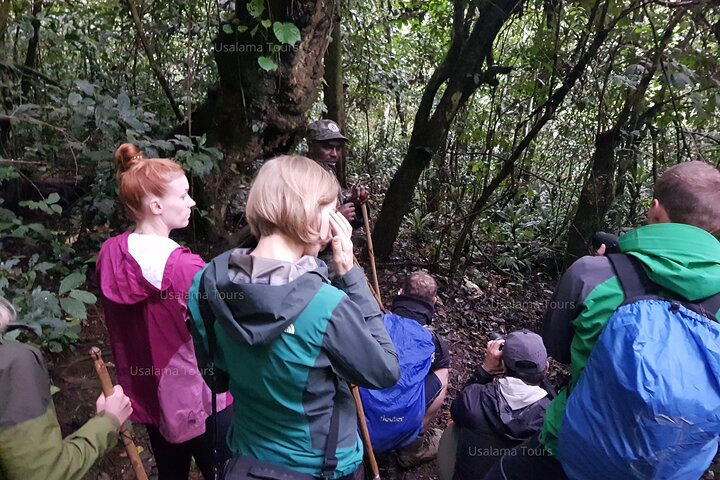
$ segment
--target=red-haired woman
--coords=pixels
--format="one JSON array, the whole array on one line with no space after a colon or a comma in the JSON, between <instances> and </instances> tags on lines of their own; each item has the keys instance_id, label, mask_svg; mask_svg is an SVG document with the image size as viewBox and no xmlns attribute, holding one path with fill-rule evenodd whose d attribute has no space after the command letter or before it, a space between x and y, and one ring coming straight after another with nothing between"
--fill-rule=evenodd
<instances>
[{"instance_id":1,"label":"red-haired woman","mask_svg":"<svg viewBox=\"0 0 720 480\"><path fill-rule=\"evenodd\" d=\"M131 420L146 425L161 480L183 480L188 478L192 456L206 478L211 478L214 465L212 423L208 418L211 411L211 394L198 370L192 340L186 324L187 293L194 275L205 265L201 258L169 238L170 231L188 226L192 207L196 204L189 194L189 184L182 167L171 159L147 158L132 144L122 144L115 153L120 189L120 200L135 222L132 230L111 238L103 244L97 264L106 322L115 359L118 381L133 402L134 411ZM229 455L223 439L233 413L226 407L231 398L219 394L217 419L221 456Z\"/></svg>"}]
</instances>

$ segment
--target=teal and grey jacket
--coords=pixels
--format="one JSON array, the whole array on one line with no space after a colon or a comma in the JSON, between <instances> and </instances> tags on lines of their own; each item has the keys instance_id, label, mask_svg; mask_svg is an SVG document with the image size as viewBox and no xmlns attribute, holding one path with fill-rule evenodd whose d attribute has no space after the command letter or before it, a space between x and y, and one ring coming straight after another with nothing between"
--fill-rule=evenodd
<instances>
[{"instance_id":1,"label":"teal and grey jacket","mask_svg":"<svg viewBox=\"0 0 720 480\"><path fill-rule=\"evenodd\" d=\"M329 284L326 264L308 255L294 264L250 256L249 250L236 249L218 256L197 274L190 290L189 303L190 320L199 366L210 386L221 391L228 387L234 398L234 421L226 439L233 454L252 457L312 475L320 474L334 402L339 405L339 433L335 478L355 472L362 460L363 448L357 434L356 409L347 382L368 388L380 389L393 386L401 376L397 355L384 327L381 313L369 290L363 271L358 266ZM214 366L209 359L208 328L212 328L216 340Z\"/></svg>"},{"instance_id":2,"label":"teal and grey jacket","mask_svg":"<svg viewBox=\"0 0 720 480\"><path fill-rule=\"evenodd\" d=\"M50 381L46 366L39 351L29 345L0 339L0 480L80 480L98 459L117 442L119 425L113 417L101 414L92 418L74 433L63 439L50 393Z\"/></svg>"}]
</instances>

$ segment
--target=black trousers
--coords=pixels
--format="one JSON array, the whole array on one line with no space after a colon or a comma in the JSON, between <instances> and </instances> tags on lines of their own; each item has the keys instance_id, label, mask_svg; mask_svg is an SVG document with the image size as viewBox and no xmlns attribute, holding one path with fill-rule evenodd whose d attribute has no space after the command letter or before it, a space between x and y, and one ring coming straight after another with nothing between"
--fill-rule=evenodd
<instances>
[{"instance_id":1,"label":"black trousers","mask_svg":"<svg viewBox=\"0 0 720 480\"><path fill-rule=\"evenodd\" d=\"M526 480L530 477L534 480L568 480L559 461L548 452L539 442L539 434L536 434L513 450L511 454L507 454L498 461L485 476L483 480Z\"/></svg>"},{"instance_id":2,"label":"black trousers","mask_svg":"<svg viewBox=\"0 0 720 480\"><path fill-rule=\"evenodd\" d=\"M191 461L193 457L201 472L206 480L212 480L215 466L213 455L213 426L212 415L206 419L206 430L204 434L179 444L174 444L167 441L155 426L146 425L147 432L158 469L158 480L187 480L189 476ZM218 441L218 461L222 464L231 456L226 439L227 431L233 420L233 407L231 406L217 413Z\"/></svg>"}]
</instances>

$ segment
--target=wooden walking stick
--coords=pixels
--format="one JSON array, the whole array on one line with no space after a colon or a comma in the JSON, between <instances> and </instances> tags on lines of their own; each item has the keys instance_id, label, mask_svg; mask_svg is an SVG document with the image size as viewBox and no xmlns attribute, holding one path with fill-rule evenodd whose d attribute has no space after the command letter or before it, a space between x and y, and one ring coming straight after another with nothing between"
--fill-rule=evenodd
<instances>
[{"instance_id":1,"label":"wooden walking stick","mask_svg":"<svg viewBox=\"0 0 720 480\"><path fill-rule=\"evenodd\" d=\"M372 233L370 229L368 212L366 203L362 202L361 207L364 220L364 226L367 238L368 252L371 268L374 289L379 306L384 312L384 307L382 303L381 294L379 288L378 277L375 262L373 245L372 240Z\"/></svg>"},{"instance_id":2,"label":"wooden walking stick","mask_svg":"<svg viewBox=\"0 0 720 480\"><path fill-rule=\"evenodd\" d=\"M149 480L127 426L127 423L120 426L120 435L133 469L135 476L138 480ZM93 360L95 369L100 381L103 393L107 397L111 396L114 392L113 385L105 364L102 358L101 350L97 347L93 346L88 353Z\"/></svg>"},{"instance_id":3,"label":"wooden walking stick","mask_svg":"<svg viewBox=\"0 0 720 480\"><path fill-rule=\"evenodd\" d=\"M358 420L361 436L370 465L373 480L380 480L379 468L372 448L369 432L364 414L364 410L358 387L353 385L351 389L356 404Z\"/></svg>"},{"instance_id":4,"label":"wooden walking stick","mask_svg":"<svg viewBox=\"0 0 720 480\"><path fill-rule=\"evenodd\" d=\"M364 413L364 410L358 387L353 385L351 388L356 405L358 421L361 437L364 445L372 475L372 480L380 480L379 468L373 451L370 437ZM371 266L373 282L370 288L377 302L380 309L384 312L384 307L381 299L377 273L375 265L374 254L369 223L369 218L366 204L362 202L361 207L364 220L364 226L367 237L368 245L368 250Z\"/></svg>"},{"instance_id":5,"label":"wooden walking stick","mask_svg":"<svg viewBox=\"0 0 720 480\"><path fill-rule=\"evenodd\" d=\"M377 303L380 309L384 312L384 308L378 292L376 292L370 280L366 278L367 284L370 291ZM353 256L353 263L356 265L360 266L360 264L354 254Z\"/></svg>"}]
</instances>

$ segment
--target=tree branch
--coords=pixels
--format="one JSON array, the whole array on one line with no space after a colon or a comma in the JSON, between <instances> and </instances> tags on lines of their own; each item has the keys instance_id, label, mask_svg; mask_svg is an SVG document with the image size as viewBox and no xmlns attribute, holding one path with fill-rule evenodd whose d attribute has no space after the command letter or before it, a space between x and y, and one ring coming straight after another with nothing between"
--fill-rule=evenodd
<instances>
[{"instance_id":1,"label":"tree branch","mask_svg":"<svg viewBox=\"0 0 720 480\"><path fill-rule=\"evenodd\" d=\"M184 117L180 110L178 105L174 99L168 83L165 77L155 59L155 53L153 47L145 35L137 8L133 0L126 0L132 15L133 21L138 35L146 53L150 65L168 100L177 120L180 122L184 121Z\"/></svg>"}]
</instances>

